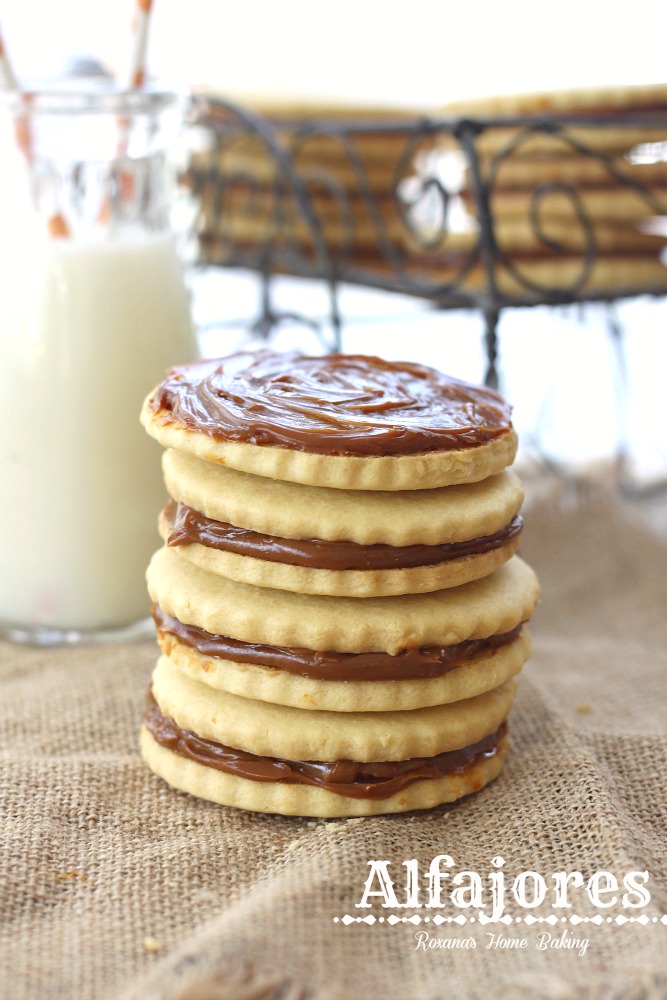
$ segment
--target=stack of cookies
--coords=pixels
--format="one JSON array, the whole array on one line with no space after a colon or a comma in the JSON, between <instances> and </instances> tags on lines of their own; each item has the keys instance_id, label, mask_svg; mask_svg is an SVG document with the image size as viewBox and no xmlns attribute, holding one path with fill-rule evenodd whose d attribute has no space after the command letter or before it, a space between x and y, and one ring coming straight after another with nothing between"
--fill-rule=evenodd
<instances>
[{"instance_id":1,"label":"stack of cookies","mask_svg":"<svg viewBox=\"0 0 667 1000\"><path fill-rule=\"evenodd\" d=\"M161 655L153 676L142 732L142 751L150 768L176 788L219 803L257 811L316 816L354 816L422 809L457 799L483 787L499 773L507 751L506 721L514 698L516 677L530 652L525 626L539 597L536 576L517 554L523 493L517 477L508 470L517 447L508 406L496 392L452 379L424 366L349 355L315 357L259 351L175 368L147 398L141 415L145 429L165 447L164 474L170 499L158 522L165 544L153 557L147 575Z\"/></svg>"},{"instance_id":2,"label":"stack of cookies","mask_svg":"<svg viewBox=\"0 0 667 1000\"><path fill-rule=\"evenodd\" d=\"M664 264L665 229L655 220L667 214L667 85L596 88L588 88L492 97L448 104L440 110L448 119L471 118L486 124L475 142L481 178L488 190L496 240L500 256L495 275L498 291L509 295L526 294L533 290L572 290L590 295L622 295L648 291L661 292L667 287L667 268ZM463 194L470 212L476 218L478 206L471 170L467 171ZM465 274L467 287L484 287L488 280L481 264ZM469 249L475 245L475 232L468 236Z\"/></svg>"}]
</instances>

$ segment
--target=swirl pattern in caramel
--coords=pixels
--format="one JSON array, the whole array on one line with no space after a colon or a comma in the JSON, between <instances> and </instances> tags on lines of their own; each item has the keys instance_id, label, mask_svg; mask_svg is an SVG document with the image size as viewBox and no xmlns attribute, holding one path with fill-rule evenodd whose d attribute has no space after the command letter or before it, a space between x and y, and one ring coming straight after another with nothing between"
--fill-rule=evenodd
<instances>
[{"instance_id":1,"label":"swirl pattern in caramel","mask_svg":"<svg viewBox=\"0 0 667 1000\"><path fill-rule=\"evenodd\" d=\"M265 351L240 352L223 359L204 361L171 369L148 403L156 419L163 423L173 423L221 441L233 441L262 446L276 446L322 454L351 455L396 455L477 447L511 431L511 408L496 391L448 377L432 368L409 362L392 362L369 356L336 354L314 357Z\"/></svg>"}]
</instances>

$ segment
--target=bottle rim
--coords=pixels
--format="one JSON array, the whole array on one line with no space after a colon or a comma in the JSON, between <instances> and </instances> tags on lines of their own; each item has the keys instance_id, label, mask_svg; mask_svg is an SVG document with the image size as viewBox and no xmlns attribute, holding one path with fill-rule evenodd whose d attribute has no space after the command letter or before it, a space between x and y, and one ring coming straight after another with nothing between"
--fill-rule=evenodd
<instances>
[{"instance_id":1,"label":"bottle rim","mask_svg":"<svg viewBox=\"0 0 667 1000\"><path fill-rule=\"evenodd\" d=\"M134 90L86 89L77 85L77 89L41 89L0 93L0 107L14 114L27 115L107 115L119 117L137 117L145 115L153 115L172 109L183 109L187 104L187 95L173 90L152 90L148 89Z\"/></svg>"}]
</instances>

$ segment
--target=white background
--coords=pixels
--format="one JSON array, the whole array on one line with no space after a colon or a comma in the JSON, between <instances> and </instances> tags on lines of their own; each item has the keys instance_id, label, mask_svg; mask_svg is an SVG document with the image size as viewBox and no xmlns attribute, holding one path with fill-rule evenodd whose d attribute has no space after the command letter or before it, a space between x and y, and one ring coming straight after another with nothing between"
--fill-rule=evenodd
<instances>
[{"instance_id":1,"label":"white background","mask_svg":"<svg viewBox=\"0 0 667 1000\"><path fill-rule=\"evenodd\" d=\"M613 3L585 0L544 4L522 0L491 2L415 0L337 0L326 2L296 0L155 0L148 65L158 77L183 85L209 84L230 92L271 91L365 100L434 105L462 97L509 91L600 84L661 82L667 79L667 5L653 0L630 0ZM17 71L23 78L51 73L73 54L95 55L121 74L128 60L132 0L6 0L0 7L0 22Z\"/></svg>"}]
</instances>

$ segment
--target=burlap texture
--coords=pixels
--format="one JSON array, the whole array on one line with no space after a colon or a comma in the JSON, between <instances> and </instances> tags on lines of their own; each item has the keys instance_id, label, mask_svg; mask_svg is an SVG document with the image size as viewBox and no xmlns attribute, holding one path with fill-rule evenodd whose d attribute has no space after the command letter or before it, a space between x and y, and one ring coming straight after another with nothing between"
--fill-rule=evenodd
<instances>
[{"instance_id":1,"label":"burlap texture","mask_svg":"<svg viewBox=\"0 0 667 1000\"><path fill-rule=\"evenodd\" d=\"M529 493L523 553L542 577L543 602L533 622L534 653L522 679L511 727L513 752L500 779L475 797L425 814L330 822L256 815L220 808L173 792L147 771L137 755L137 736L144 691L157 652L151 644L47 651L3 645L0 649L2 770L0 996L18 1000L325 1000L362 997L403 1000L527 998L621 1000L667 997L667 926L660 923L588 926L569 931L590 941L587 952L535 948L537 928L503 928L508 936L524 934L530 941L523 951L486 949L492 927L445 925L437 935L475 937L476 950L417 950L415 934L425 926L333 923L335 916L383 911L357 910L371 859L389 859L397 877L404 859L417 858L425 868L438 853L452 854L459 868L488 874L492 857L503 855L509 873L532 869L540 873L649 870L651 901L640 912L650 918L667 912L665 871L667 603L665 502L622 502L600 487L587 494L562 486Z\"/></svg>"}]
</instances>

